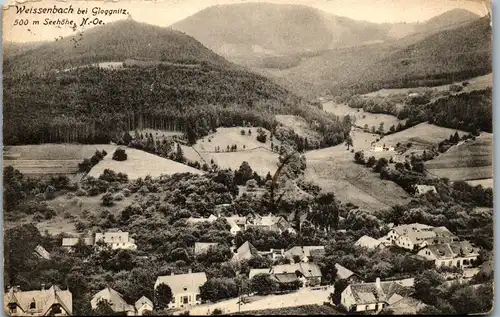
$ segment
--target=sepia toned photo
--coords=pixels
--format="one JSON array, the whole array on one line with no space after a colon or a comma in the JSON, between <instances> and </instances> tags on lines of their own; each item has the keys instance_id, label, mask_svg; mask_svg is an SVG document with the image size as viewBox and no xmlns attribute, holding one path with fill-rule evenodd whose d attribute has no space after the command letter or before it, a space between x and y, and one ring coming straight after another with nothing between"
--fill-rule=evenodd
<instances>
[{"instance_id":1,"label":"sepia toned photo","mask_svg":"<svg viewBox=\"0 0 500 317\"><path fill-rule=\"evenodd\" d=\"M481 0L178 0L57 1L10 1L3 8L2 24L3 144L3 254L4 314L12 316L315 315L485 315L493 312L494 290L493 131L492 3Z\"/></svg>"}]
</instances>

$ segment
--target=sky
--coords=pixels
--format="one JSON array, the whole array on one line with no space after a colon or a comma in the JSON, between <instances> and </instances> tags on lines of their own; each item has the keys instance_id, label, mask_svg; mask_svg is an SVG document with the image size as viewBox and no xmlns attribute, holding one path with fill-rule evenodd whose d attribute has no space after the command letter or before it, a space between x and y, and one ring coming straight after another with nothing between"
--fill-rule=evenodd
<instances>
[{"instance_id":1,"label":"sky","mask_svg":"<svg viewBox=\"0 0 500 317\"><path fill-rule=\"evenodd\" d=\"M393 22L422 22L450 10L458 8L465 9L482 16L488 13L484 3L491 4L482 0L272 0L268 1L258 0L169 0L159 1L145 0L141 1L135 0L91 1L66 0L68 1L11 1L9 6L5 6L2 19L3 41L27 42L40 41L51 41L60 36L68 36L95 26L91 23L100 21L107 23L126 18L127 14L102 15L104 14L92 15L92 8L99 8L105 10L126 10L134 20L165 27L183 19L209 6L250 2L268 2L284 4L299 4L306 5L340 16L377 23ZM74 10L72 14L68 13L52 14L48 13L34 14L18 13L16 5L20 8L24 7L29 8L67 8L71 5ZM66 19L74 22L77 26L75 32L70 25L43 25L47 19L53 21ZM77 8L88 10L86 14L77 14ZM88 18L86 26L79 26L84 18ZM36 20L40 21L38 25L33 25Z\"/></svg>"}]
</instances>

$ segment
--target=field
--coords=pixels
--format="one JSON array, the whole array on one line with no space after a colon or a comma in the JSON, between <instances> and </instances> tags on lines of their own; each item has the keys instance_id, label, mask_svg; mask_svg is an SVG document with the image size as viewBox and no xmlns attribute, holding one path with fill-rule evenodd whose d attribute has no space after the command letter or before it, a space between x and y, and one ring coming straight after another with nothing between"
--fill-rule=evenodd
<instances>
[{"instance_id":1,"label":"field","mask_svg":"<svg viewBox=\"0 0 500 317\"><path fill-rule=\"evenodd\" d=\"M35 145L13 146L5 147L3 155L3 167L11 166L17 169L24 174L30 177L48 177L54 175L65 175L71 178L77 176L78 168L78 164L85 158L89 158L94 154L96 150L106 150L109 154L113 150L115 146L107 144L88 145L70 144L45 144L41 145Z\"/></svg>"},{"instance_id":2,"label":"field","mask_svg":"<svg viewBox=\"0 0 500 317\"><path fill-rule=\"evenodd\" d=\"M460 143L450 148L447 152L440 155L432 160L425 163L426 169L432 174L441 177L446 177L453 181L462 180L476 180L492 178L493 172L493 143L492 134L487 133L483 133L474 140L468 140L460 145Z\"/></svg>"},{"instance_id":3,"label":"field","mask_svg":"<svg viewBox=\"0 0 500 317\"><path fill-rule=\"evenodd\" d=\"M260 149L223 153L206 153L202 154L206 160L213 159L216 164L222 168L230 168L234 170L238 169L243 161L247 161L252 169L261 176L265 176L270 171L272 175L277 170L278 154L266 149L260 148Z\"/></svg>"},{"instance_id":4,"label":"field","mask_svg":"<svg viewBox=\"0 0 500 317\"><path fill-rule=\"evenodd\" d=\"M400 204L408 201L409 195L400 187L391 181L381 180L378 174L363 166L354 163L354 154L346 150L346 145L338 145L330 148L312 151L306 153L306 179L312 181L321 187L326 191L334 191L337 197L344 203L350 202L362 208L373 210L386 208L395 204ZM376 140L376 135L366 133L359 129L354 129L351 133L355 151L364 150L365 156L378 155L384 155L384 152L380 153L370 153L369 149L371 142Z\"/></svg>"},{"instance_id":5,"label":"field","mask_svg":"<svg viewBox=\"0 0 500 317\"><path fill-rule=\"evenodd\" d=\"M295 133L302 137L306 137L310 140L318 140L319 141L321 137L319 133L309 128L309 126L305 120L301 117L290 115L276 115L276 120L281 123L284 127L293 129Z\"/></svg>"},{"instance_id":6,"label":"field","mask_svg":"<svg viewBox=\"0 0 500 317\"><path fill-rule=\"evenodd\" d=\"M118 173L119 172L127 174L130 180L131 179L143 178L149 175L154 178L164 174L184 173L188 172L198 174L203 173L199 170L177 162L154 155L140 150L127 148L126 151L128 157L126 161L118 161L112 160L112 155L107 156L95 166L92 169L88 175L90 176L97 177L102 174L105 169L110 169Z\"/></svg>"},{"instance_id":7,"label":"field","mask_svg":"<svg viewBox=\"0 0 500 317\"><path fill-rule=\"evenodd\" d=\"M356 118L355 126L364 127L365 123L370 129L373 125L377 130L381 122L385 123L384 124L384 131L388 131L393 124L396 127L399 123L404 124L405 121L397 119L395 116L383 114L377 114L366 112L362 109L352 108L345 104L338 104L332 101L327 102L323 103L323 110L334 114L338 116L352 115Z\"/></svg>"},{"instance_id":8,"label":"field","mask_svg":"<svg viewBox=\"0 0 500 317\"><path fill-rule=\"evenodd\" d=\"M492 178L488 178L490 179L482 179L478 180L468 181L467 182L469 185L474 186L480 185L486 188L493 188L494 184L494 179Z\"/></svg>"},{"instance_id":9,"label":"field","mask_svg":"<svg viewBox=\"0 0 500 317\"><path fill-rule=\"evenodd\" d=\"M408 143L412 143L412 149L426 149L433 146L437 146L439 142L447 139L457 131L460 137L467 133L452 129L440 127L432 124L422 123L413 127L384 137L379 143L383 143L394 146L398 143L406 144Z\"/></svg>"},{"instance_id":10,"label":"field","mask_svg":"<svg viewBox=\"0 0 500 317\"><path fill-rule=\"evenodd\" d=\"M256 140L257 132L257 128L253 127L234 127L230 128L217 128L217 132L208 135L197 141L197 142L193 147L199 152L215 152L216 145L220 148L220 152L226 152L228 146L236 145L238 150L248 150L256 148L262 148L271 149L271 143L269 139L270 132L264 129L263 129L268 136L266 143L262 143ZM273 142L276 146L280 144L278 140L273 140ZM243 129L245 131L245 135L240 134ZM247 134L250 129L251 135Z\"/></svg>"},{"instance_id":11,"label":"field","mask_svg":"<svg viewBox=\"0 0 500 317\"><path fill-rule=\"evenodd\" d=\"M387 89L383 89L362 95L364 97L389 97L397 95L407 95L413 92L419 92L430 89L437 91L449 91L450 84L438 86L431 87L403 88ZM484 89L493 86L493 77L492 73L486 75L475 77L465 81L469 82L468 83L461 92L471 92L471 91ZM454 83L456 84L460 84L464 81Z\"/></svg>"}]
</instances>

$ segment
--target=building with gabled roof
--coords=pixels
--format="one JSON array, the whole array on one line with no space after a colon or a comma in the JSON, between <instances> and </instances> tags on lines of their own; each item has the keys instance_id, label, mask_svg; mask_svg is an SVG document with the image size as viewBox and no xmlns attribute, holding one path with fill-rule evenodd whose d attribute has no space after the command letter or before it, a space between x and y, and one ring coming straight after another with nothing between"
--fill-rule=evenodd
<instances>
[{"instance_id":1,"label":"building with gabled roof","mask_svg":"<svg viewBox=\"0 0 500 317\"><path fill-rule=\"evenodd\" d=\"M91 301L91 306L94 311L97 308L100 301L105 300L109 303L112 310L116 313L121 313L125 314L129 316L135 315L135 307L129 304L123 299L123 295L110 287L106 287L94 295Z\"/></svg>"},{"instance_id":2,"label":"building with gabled roof","mask_svg":"<svg viewBox=\"0 0 500 317\"><path fill-rule=\"evenodd\" d=\"M415 185L415 195L418 196L423 195L430 192L436 194L437 194L437 190L436 190L435 186L427 185Z\"/></svg>"},{"instance_id":3,"label":"building with gabled roof","mask_svg":"<svg viewBox=\"0 0 500 317\"><path fill-rule=\"evenodd\" d=\"M171 275L163 276L159 276L154 284L155 291L160 284L165 284L169 286L172 292L173 297L172 301L169 305L169 308L182 308L189 307L193 305L201 304L200 288L207 280L205 272L181 274L176 274L172 272Z\"/></svg>"},{"instance_id":4,"label":"building with gabled roof","mask_svg":"<svg viewBox=\"0 0 500 317\"><path fill-rule=\"evenodd\" d=\"M291 233L295 233L295 229L293 229L289 222L282 216L274 216L270 214L268 216L264 216L256 215L249 217L248 216L245 229L252 228L256 228L268 230L276 231L280 233L287 231Z\"/></svg>"},{"instance_id":5,"label":"building with gabled roof","mask_svg":"<svg viewBox=\"0 0 500 317\"><path fill-rule=\"evenodd\" d=\"M436 267L447 266L451 266L461 268L470 266L477 258L479 256L478 249L474 248L468 241L462 241L460 242L429 245L418 252L418 255L428 260L433 261Z\"/></svg>"},{"instance_id":6,"label":"building with gabled roof","mask_svg":"<svg viewBox=\"0 0 500 317\"><path fill-rule=\"evenodd\" d=\"M293 261L295 257L299 257L302 262L308 262L312 256L311 251L316 250L322 250L317 252L322 252L324 256L324 252L325 248L324 246L294 246L285 252L285 257Z\"/></svg>"},{"instance_id":7,"label":"building with gabled roof","mask_svg":"<svg viewBox=\"0 0 500 317\"><path fill-rule=\"evenodd\" d=\"M39 245L37 245L34 250L33 253L36 257L43 259L50 260L50 254L46 249Z\"/></svg>"},{"instance_id":8,"label":"building with gabled roof","mask_svg":"<svg viewBox=\"0 0 500 317\"><path fill-rule=\"evenodd\" d=\"M120 230L110 230L103 233L95 233L95 243L101 241L108 245L113 249L121 249L136 250L137 248L136 244L134 239L130 238L128 232L124 232Z\"/></svg>"},{"instance_id":9,"label":"building with gabled roof","mask_svg":"<svg viewBox=\"0 0 500 317\"><path fill-rule=\"evenodd\" d=\"M320 267L317 264L309 262L305 263L301 262L300 263L290 264L276 265L271 268L271 275L280 275L294 273L300 278L303 277L305 282L304 284L305 286L310 285L318 285L321 283L322 275Z\"/></svg>"},{"instance_id":10,"label":"building with gabled roof","mask_svg":"<svg viewBox=\"0 0 500 317\"><path fill-rule=\"evenodd\" d=\"M72 316L72 293L68 290L62 290L57 286L54 285L48 289L45 289L42 283L42 290L26 291L22 291L17 287L10 287L4 295L4 311L10 316Z\"/></svg>"},{"instance_id":11,"label":"building with gabled roof","mask_svg":"<svg viewBox=\"0 0 500 317\"><path fill-rule=\"evenodd\" d=\"M207 222L211 223L218 219L217 218L215 215L211 214L208 218L201 218L189 217L187 220L188 223L191 224L195 224L200 223Z\"/></svg>"},{"instance_id":12,"label":"building with gabled roof","mask_svg":"<svg viewBox=\"0 0 500 317\"><path fill-rule=\"evenodd\" d=\"M258 256L259 254L258 250L248 241L247 241L241 245L236 251L233 257L233 259L238 261L251 259L254 256Z\"/></svg>"},{"instance_id":13,"label":"building with gabled roof","mask_svg":"<svg viewBox=\"0 0 500 317\"><path fill-rule=\"evenodd\" d=\"M412 287L406 287L396 281L389 281L381 282L378 277L374 283L365 283L349 284L341 294L341 304L350 312L362 312L369 311L380 312L385 307L395 304L401 300L410 296L412 292Z\"/></svg>"},{"instance_id":14,"label":"building with gabled roof","mask_svg":"<svg viewBox=\"0 0 500 317\"><path fill-rule=\"evenodd\" d=\"M153 311L154 305L153 307L153 302L145 296L143 296L138 300L136 301L134 306L136 311L136 315L139 316L143 316L145 312L149 311L149 312Z\"/></svg>"},{"instance_id":15,"label":"building with gabled roof","mask_svg":"<svg viewBox=\"0 0 500 317\"><path fill-rule=\"evenodd\" d=\"M370 249L374 249L381 246L382 245L381 241L378 240L366 235L364 235L356 241L354 245L356 246L365 248Z\"/></svg>"},{"instance_id":16,"label":"building with gabled roof","mask_svg":"<svg viewBox=\"0 0 500 317\"><path fill-rule=\"evenodd\" d=\"M387 236L389 241L396 246L410 250L416 250L432 244L449 243L457 242L458 238L445 227L435 227L418 223L411 224L407 224L394 227L391 229Z\"/></svg>"},{"instance_id":17,"label":"building with gabled roof","mask_svg":"<svg viewBox=\"0 0 500 317\"><path fill-rule=\"evenodd\" d=\"M361 280L355 273L341 265L337 263L336 262L335 267L337 270L337 278L342 279L353 282L354 281L361 281Z\"/></svg>"}]
</instances>

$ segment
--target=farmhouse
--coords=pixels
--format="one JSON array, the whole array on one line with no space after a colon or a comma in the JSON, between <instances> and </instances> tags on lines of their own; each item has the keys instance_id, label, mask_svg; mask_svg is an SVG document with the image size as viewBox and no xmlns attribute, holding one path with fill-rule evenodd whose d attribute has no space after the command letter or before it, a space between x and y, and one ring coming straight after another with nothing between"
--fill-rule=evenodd
<instances>
[{"instance_id":1,"label":"farmhouse","mask_svg":"<svg viewBox=\"0 0 500 317\"><path fill-rule=\"evenodd\" d=\"M324 255L324 246L294 246L285 252L285 257L293 261L295 257L299 257L301 262L308 262L310 259L311 255L311 251L316 250L322 250Z\"/></svg>"},{"instance_id":2,"label":"farmhouse","mask_svg":"<svg viewBox=\"0 0 500 317\"><path fill-rule=\"evenodd\" d=\"M258 250L249 242L247 241L239 247L236 251L233 257L233 260L240 261L245 259L249 260L254 256L260 255L259 254Z\"/></svg>"},{"instance_id":3,"label":"farmhouse","mask_svg":"<svg viewBox=\"0 0 500 317\"><path fill-rule=\"evenodd\" d=\"M104 300L108 302L111 308L115 313L120 314L126 314L127 316L131 316L135 315L135 307L131 305L127 304L127 302L123 299L123 295L108 286L94 295L91 301L91 306L94 311L98 306L99 302Z\"/></svg>"},{"instance_id":4,"label":"farmhouse","mask_svg":"<svg viewBox=\"0 0 500 317\"><path fill-rule=\"evenodd\" d=\"M101 241L108 245L113 249L123 249L136 250L137 248L136 244L134 239L130 238L128 232L123 232L120 230L115 231L110 231L103 233L96 233L95 238L95 243Z\"/></svg>"},{"instance_id":5,"label":"farmhouse","mask_svg":"<svg viewBox=\"0 0 500 317\"><path fill-rule=\"evenodd\" d=\"M418 255L428 260L434 261L435 267L450 266L461 268L470 266L474 260L476 260L479 255L478 250L472 247L472 245L467 241L461 241L461 242L430 245L418 252Z\"/></svg>"},{"instance_id":6,"label":"farmhouse","mask_svg":"<svg viewBox=\"0 0 500 317\"><path fill-rule=\"evenodd\" d=\"M434 227L417 223L404 225L395 227L388 233L388 238L391 243L403 248L410 250L420 249L428 245L443 243L450 243L458 241L458 237L453 234L445 227Z\"/></svg>"},{"instance_id":7,"label":"farmhouse","mask_svg":"<svg viewBox=\"0 0 500 317\"><path fill-rule=\"evenodd\" d=\"M194 253L195 255L199 255L205 253L209 250L210 247L214 247L218 245L218 243L197 242L196 243L195 241L194 248Z\"/></svg>"},{"instance_id":8,"label":"farmhouse","mask_svg":"<svg viewBox=\"0 0 500 317\"><path fill-rule=\"evenodd\" d=\"M436 190L435 186L423 185L415 185L415 195L418 196L423 195L429 192L437 194L437 190Z\"/></svg>"},{"instance_id":9,"label":"farmhouse","mask_svg":"<svg viewBox=\"0 0 500 317\"><path fill-rule=\"evenodd\" d=\"M247 218L246 229L251 228L259 228L269 230L276 231L280 233L287 231L291 233L295 233L295 231L292 227L283 217L279 216L271 216L273 215L265 216L255 215L252 217Z\"/></svg>"},{"instance_id":10,"label":"farmhouse","mask_svg":"<svg viewBox=\"0 0 500 317\"><path fill-rule=\"evenodd\" d=\"M355 242L355 246L361 247L369 249L374 249L384 245L382 243L382 242L369 236L365 235L364 235Z\"/></svg>"},{"instance_id":11,"label":"farmhouse","mask_svg":"<svg viewBox=\"0 0 500 317\"><path fill-rule=\"evenodd\" d=\"M154 284L155 291L160 284L167 284L171 289L173 297L172 301L169 305L169 308L182 308L194 305L201 304L200 288L207 280L206 274L204 272L196 273L190 273L177 275L172 272L170 276L159 276Z\"/></svg>"},{"instance_id":12,"label":"farmhouse","mask_svg":"<svg viewBox=\"0 0 500 317\"><path fill-rule=\"evenodd\" d=\"M336 262L335 267L337 270L337 276L339 279L343 279L348 281L352 283L353 282L361 282L361 280L355 273L341 265L337 263Z\"/></svg>"},{"instance_id":13,"label":"farmhouse","mask_svg":"<svg viewBox=\"0 0 500 317\"><path fill-rule=\"evenodd\" d=\"M294 273L299 277L304 277L305 281L304 286L312 286L321 284L322 274L320 268L317 264L311 263L296 263L294 264L276 265L271 268L271 274L276 275Z\"/></svg>"},{"instance_id":14,"label":"farmhouse","mask_svg":"<svg viewBox=\"0 0 500 317\"><path fill-rule=\"evenodd\" d=\"M351 284L341 293L341 304L350 312L363 312L368 311L377 312L381 311L384 307L395 304L407 297L411 294L411 289L402 285L396 281L391 281L381 282L379 277L377 278L375 283L367 283Z\"/></svg>"},{"instance_id":15,"label":"farmhouse","mask_svg":"<svg viewBox=\"0 0 500 317\"><path fill-rule=\"evenodd\" d=\"M153 311L153 304L151 300L144 296L143 296L138 300L137 300L135 304L136 314L138 316L143 316L145 312L149 312Z\"/></svg>"},{"instance_id":16,"label":"farmhouse","mask_svg":"<svg viewBox=\"0 0 500 317\"><path fill-rule=\"evenodd\" d=\"M17 287L10 287L4 295L4 311L10 316L72 316L72 293L68 290L62 290L57 286L53 285L50 289L45 289L42 283L42 289L33 291L22 291Z\"/></svg>"}]
</instances>

